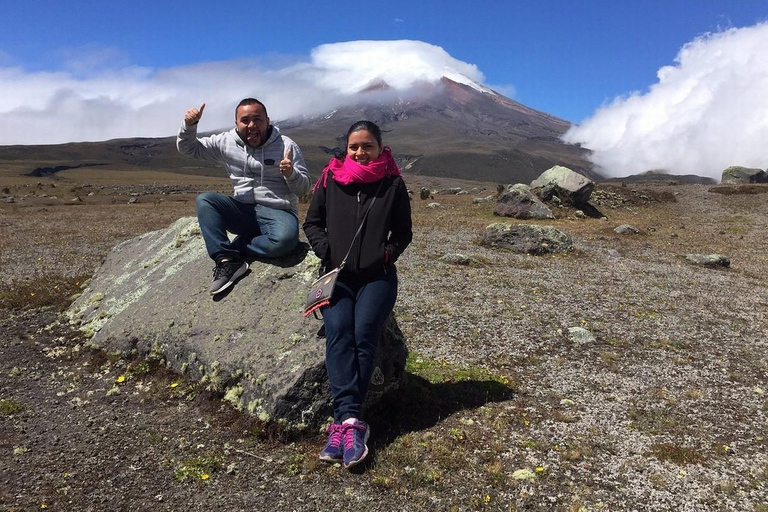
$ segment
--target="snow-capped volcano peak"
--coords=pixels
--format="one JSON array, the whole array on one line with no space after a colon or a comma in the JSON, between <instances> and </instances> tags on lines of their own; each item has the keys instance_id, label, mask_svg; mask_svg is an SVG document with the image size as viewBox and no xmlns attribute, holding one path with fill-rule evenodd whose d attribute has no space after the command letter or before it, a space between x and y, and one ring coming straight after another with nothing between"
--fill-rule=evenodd
<instances>
[{"instance_id":1,"label":"snow-capped volcano peak","mask_svg":"<svg viewBox=\"0 0 768 512\"><path fill-rule=\"evenodd\" d=\"M398 91L410 89L414 85L420 83L438 83L445 77L455 82L467 85L479 91L494 94L492 90L481 84L485 78L475 65L455 59L441 48L421 41L405 40L394 41L356 41L322 45L312 51L312 64L315 69L324 70L317 77L322 85L343 94L351 94L367 90L380 90L384 88Z\"/></svg>"}]
</instances>

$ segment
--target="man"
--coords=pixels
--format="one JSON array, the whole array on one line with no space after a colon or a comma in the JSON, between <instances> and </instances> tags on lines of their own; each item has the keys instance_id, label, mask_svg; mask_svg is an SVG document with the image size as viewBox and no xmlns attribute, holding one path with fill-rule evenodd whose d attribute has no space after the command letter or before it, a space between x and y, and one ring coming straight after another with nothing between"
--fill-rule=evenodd
<instances>
[{"instance_id":1,"label":"man","mask_svg":"<svg viewBox=\"0 0 768 512\"><path fill-rule=\"evenodd\" d=\"M227 132L205 137L197 138L197 127L206 104L187 110L177 140L177 147L180 153L190 157L222 163L234 185L234 197L206 191L196 197L196 207L198 220L208 253L216 263L210 294L215 295L225 290L248 270L249 266L244 257L276 258L290 253L298 245L298 196L309 192L310 180L300 149L293 140L280 134L279 128L271 125L265 105L254 98L246 98L239 103L235 111L235 128ZM238 235L233 241L229 240L227 231Z\"/></svg>"}]
</instances>

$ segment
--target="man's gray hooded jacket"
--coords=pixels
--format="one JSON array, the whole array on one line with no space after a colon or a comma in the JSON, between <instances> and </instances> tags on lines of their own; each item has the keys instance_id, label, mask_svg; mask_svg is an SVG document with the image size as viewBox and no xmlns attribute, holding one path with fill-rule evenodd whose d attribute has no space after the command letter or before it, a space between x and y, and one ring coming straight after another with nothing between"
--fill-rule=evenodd
<instances>
[{"instance_id":1,"label":"man's gray hooded jacket","mask_svg":"<svg viewBox=\"0 0 768 512\"><path fill-rule=\"evenodd\" d=\"M223 163L234 187L234 198L247 204L258 204L273 208L291 211L298 216L298 196L306 195L310 189L310 180L300 147L287 136L282 136L278 128L270 125L271 131L268 140L259 148L252 148L245 143L234 128L230 131L200 138L197 137L197 125L188 126L183 121L177 140L177 148L181 154L195 158ZM293 173L286 179L279 169L279 164L290 148L292 151Z\"/></svg>"}]
</instances>

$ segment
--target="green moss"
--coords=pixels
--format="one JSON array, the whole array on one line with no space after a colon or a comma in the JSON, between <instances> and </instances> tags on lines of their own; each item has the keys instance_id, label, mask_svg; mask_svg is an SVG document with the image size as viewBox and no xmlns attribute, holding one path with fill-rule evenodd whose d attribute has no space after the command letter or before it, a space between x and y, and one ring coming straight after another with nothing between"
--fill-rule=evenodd
<instances>
[{"instance_id":1,"label":"green moss","mask_svg":"<svg viewBox=\"0 0 768 512\"><path fill-rule=\"evenodd\" d=\"M2 399L4 400L0 400L0 415L5 416L9 416L15 414L24 410L24 406L20 403L12 400Z\"/></svg>"},{"instance_id":2,"label":"green moss","mask_svg":"<svg viewBox=\"0 0 768 512\"><path fill-rule=\"evenodd\" d=\"M214 473L222 467L221 460L218 456L212 455L199 455L186 460L174 470L174 478L181 483L187 480L204 481L209 480Z\"/></svg>"},{"instance_id":3,"label":"green moss","mask_svg":"<svg viewBox=\"0 0 768 512\"><path fill-rule=\"evenodd\" d=\"M208 378L208 384L206 389L213 392L219 392L223 391L223 380L221 374L220 366L220 362L216 361L213 361L210 366L210 372L207 374Z\"/></svg>"},{"instance_id":4,"label":"green moss","mask_svg":"<svg viewBox=\"0 0 768 512\"><path fill-rule=\"evenodd\" d=\"M419 376L434 384L444 382L458 382L474 380L481 381L492 381L507 386L510 384L509 379L502 375L496 374L484 368L472 367L462 367L444 362L440 362L426 359L412 352L410 353L406 362L406 371Z\"/></svg>"},{"instance_id":5,"label":"green moss","mask_svg":"<svg viewBox=\"0 0 768 512\"><path fill-rule=\"evenodd\" d=\"M240 398L243 392L242 386L238 385L229 388L226 392L223 399L231 403L237 410L242 410L243 406L242 402Z\"/></svg>"}]
</instances>

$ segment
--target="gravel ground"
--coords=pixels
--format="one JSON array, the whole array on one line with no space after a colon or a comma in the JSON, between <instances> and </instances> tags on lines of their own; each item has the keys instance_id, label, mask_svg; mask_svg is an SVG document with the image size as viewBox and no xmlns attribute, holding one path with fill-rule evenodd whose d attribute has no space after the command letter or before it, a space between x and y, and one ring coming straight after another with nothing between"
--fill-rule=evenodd
<instances>
[{"instance_id":1,"label":"gravel ground","mask_svg":"<svg viewBox=\"0 0 768 512\"><path fill-rule=\"evenodd\" d=\"M768 194L720 194L703 185L644 185L642 190L619 186L601 189L599 208L609 220L579 219L569 210L556 210L557 220L546 222L574 237L575 250L565 255L532 257L480 246L484 226L497 221L490 203L473 204L471 195L435 195L439 208L414 198L415 240L400 261L401 290L395 312L416 363L408 385L370 414L372 455L355 473L314 460L324 440L320 434L293 438L269 430L174 376L140 361L115 360L83 348L84 340L64 323L54 308L5 310L0 321L0 510L352 510L705 510L768 511L768 399L767 248ZM140 204L63 204L67 197L27 206L16 204L0 206L1 266L5 290L13 292L24 279L44 275L87 276L114 243L192 213L191 199L182 195L162 202L149 195ZM731 259L730 269L692 266L681 255L723 253ZM443 264L439 257L459 253L475 258L472 265ZM595 339L573 340L568 331L575 326L590 331ZM637 235L617 235L612 228L627 223L641 230Z\"/></svg>"}]
</instances>

